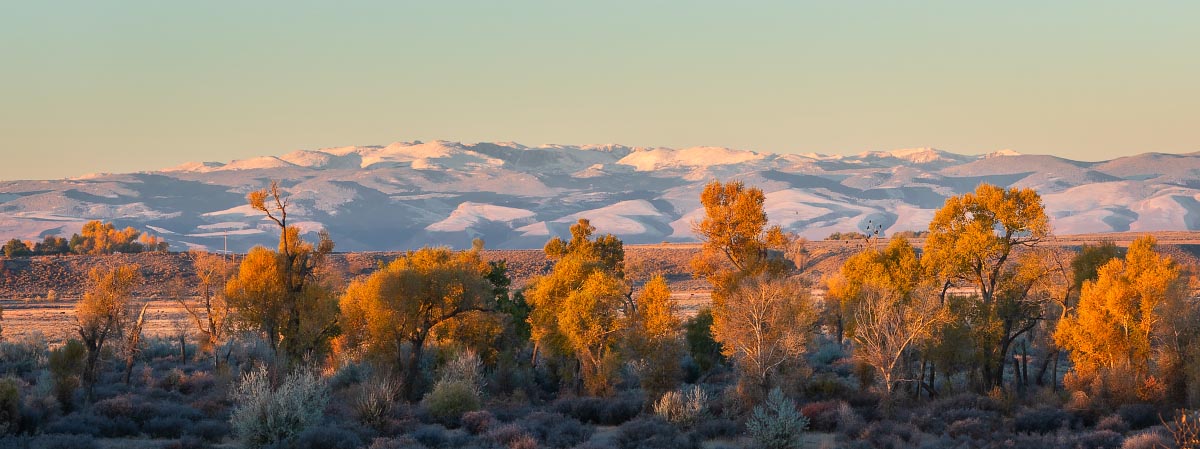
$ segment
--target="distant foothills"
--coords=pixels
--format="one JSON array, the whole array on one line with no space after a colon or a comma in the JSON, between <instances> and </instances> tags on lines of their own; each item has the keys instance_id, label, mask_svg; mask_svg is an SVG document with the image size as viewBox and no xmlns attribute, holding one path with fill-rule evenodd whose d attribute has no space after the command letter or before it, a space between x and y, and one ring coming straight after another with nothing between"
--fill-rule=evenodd
<instances>
[{"instance_id":1,"label":"distant foothills","mask_svg":"<svg viewBox=\"0 0 1200 449\"><path fill-rule=\"evenodd\" d=\"M588 218L599 232L611 233L631 244L696 241L692 226L703 214L698 195L708 181L737 179L766 192L764 207L772 224L812 240L877 230L882 235L922 232L947 198L973 191L980 183L1035 189L1041 196L1055 234L1200 230L1200 153L1172 154L1149 153L1100 162L1081 162L1050 156L1001 151L984 155L963 155L927 148L867 152L855 155L777 154L713 147L639 148L616 145L549 145L532 147L514 143L465 143L438 141L321 149L221 163L195 162L156 171L122 174L97 174L61 180L0 182L0 241L18 240L28 251L97 252L95 244L68 240L71 235L106 235L101 244L127 245L126 251L198 249L244 251L257 244L273 245L272 225L247 205L246 194L278 180L292 203L292 222L307 235L325 229L341 251L391 251L439 244L466 249L476 237L484 239L490 249L540 248L550 236L565 236L578 218Z\"/></svg>"}]
</instances>

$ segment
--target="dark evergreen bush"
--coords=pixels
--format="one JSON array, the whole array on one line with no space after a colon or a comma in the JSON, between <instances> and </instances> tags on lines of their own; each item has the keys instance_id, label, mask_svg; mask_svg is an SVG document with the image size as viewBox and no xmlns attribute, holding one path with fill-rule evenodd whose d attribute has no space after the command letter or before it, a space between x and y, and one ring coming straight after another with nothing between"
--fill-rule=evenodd
<instances>
[{"instance_id":1,"label":"dark evergreen bush","mask_svg":"<svg viewBox=\"0 0 1200 449\"><path fill-rule=\"evenodd\" d=\"M592 428L583 424L579 420L556 413L533 412L520 421L521 426L532 436L544 446L555 448L569 448L588 440L592 434Z\"/></svg>"}]
</instances>

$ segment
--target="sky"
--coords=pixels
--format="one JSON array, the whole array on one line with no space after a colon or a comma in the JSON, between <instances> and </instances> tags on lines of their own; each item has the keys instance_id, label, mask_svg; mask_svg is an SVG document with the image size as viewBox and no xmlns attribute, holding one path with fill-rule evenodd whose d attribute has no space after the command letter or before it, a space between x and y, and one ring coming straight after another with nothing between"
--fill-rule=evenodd
<instances>
[{"instance_id":1,"label":"sky","mask_svg":"<svg viewBox=\"0 0 1200 449\"><path fill-rule=\"evenodd\" d=\"M606 143L677 147L707 145L775 152L854 153L925 146L970 155L1004 149L1097 161L1152 151L1175 153L1200 151L1200 1L1016 1L663 2L659 1L400 1L312 2L300 1L99 1L8 2L0 19L0 180L60 178L98 172L125 172L163 168L189 161L222 161L308 149L414 140L515 141L529 145Z\"/></svg>"}]
</instances>

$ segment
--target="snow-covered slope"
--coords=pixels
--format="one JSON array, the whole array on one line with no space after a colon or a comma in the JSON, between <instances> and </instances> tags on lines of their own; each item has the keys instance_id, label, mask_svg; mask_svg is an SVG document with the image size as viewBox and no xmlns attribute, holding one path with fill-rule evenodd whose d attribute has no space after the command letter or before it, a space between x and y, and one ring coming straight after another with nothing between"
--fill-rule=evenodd
<instances>
[{"instance_id":1,"label":"snow-covered slope","mask_svg":"<svg viewBox=\"0 0 1200 449\"><path fill-rule=\"evenodd\" d=\"M887 232L923 229L947 197L971 191L981 182L1039 189L1057 233L1157 230L1200 230L1200 153L1178 155L1150 153L1095 163L1003 150L984 155L963 155L927 148L864 152L856 155L778 154L713 147L672 148L636 148L619 145L540 145L435 141L303 150L226 162L190 162L159 171L128 174L99 174L62 180L0 182L0 238L36 239L51 233L70 235L91 219L107 220L159 234L180 250L192 247L220 248L228 237L231 249L244 250L256 244L271 245L277 231L244 201L246 193L279 179L292 200L288 218L307 232L329 229L339 250L394 250L437 244L465 247L477 236L494 248L539 248L552 235L566 236L573 221L588 217L600 232L615 233L628 243L693 240L692 224L702 216L698 195L707 181L737 179L764 189L769 219L808 238L822 238L833 232L860 230L868 221L884 224Z\"/></svg>"}]
</instances>

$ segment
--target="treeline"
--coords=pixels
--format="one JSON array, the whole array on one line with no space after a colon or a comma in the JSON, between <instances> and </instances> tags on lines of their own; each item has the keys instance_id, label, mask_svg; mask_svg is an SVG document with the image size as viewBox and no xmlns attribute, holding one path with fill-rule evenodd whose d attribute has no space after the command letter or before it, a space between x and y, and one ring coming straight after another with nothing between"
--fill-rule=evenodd
<instances>
[{"instance_id":1,"label":"treeline","mask_svg":"<svg viewBox=\"0 0 1200 449\"><path fill-rule=\"evenodd\" d=\"M164 252L168 250L169 244L152 234L143 232L130 227L123 229L117 229L114 224L100 221L88 221L83 227L80 233L73 234L69 240L58 235L47 235L39 242L11 239L3 245L3 254L7 257L24 257L37 255L86 254L97 255L119 253Z\"/></svg>"},{"instance_id":2,"label":"treeline","mask_svg":"<svg viewBox=\"0 0 1200 449\"><path fill-rule=\"evenodd\" d=\"M237 373L214 381L227 398L191 398L201 387L180 387L185 370L160 383L151 367L138 398L181 397L218 419L210 444L231 433L245 447L451 447L589 447L694 449L711 444L788 449L814 445L813 437L832 447L1151 447L1186 441L1198 415L1172 411L1200 406L1200 309L1188 291L1189 273L1155 249L1153 237L1140 238L1126 252L1110 244L1085 247L1079 252L1039 245L1053 236L1040 197L1032 190L980 185L975 192L950 198L931 222L922 252L902 237L872 240L829 279L809 278L803 240L768 223L762 191L738 182L711 182L702 192L703 217L694 228L704 247L692 262L693 274L712 285L712 306L687 319L680 316L665 278L654 275L641 284L627 270L623 242L580 219L567 239L551 238L542 249L554 266L521 289L513 289L504 263L481 260L482 240L466 251L427 247L398 256L367 276L343 280L326 260L335 245L323 231L311 242L288 222L288 201L277 185L248 195L249 205L277 225L281 236L277 248L256 247L239 260L192 252L200 296L178 299L189 319L180 328L178 361L190 372ZM145 352L142 330L148 311L131 293L141 280L136 264L93 269L87 293L76 309L76 338L49 353L48 375L27 374L31 409L55 403L78 422L125 410L111 401L133 394L138 364L156 364ZM591 439L596 425L618 426L612 439ZM189 364L187 334L194 336L203 359ZM26 433L62 429L21 422L13 426ZM129 432L153 433L161 428L147 421ZM822 300L812 292L823 285L828 293Z\"/></svg>"}]
</instances>

